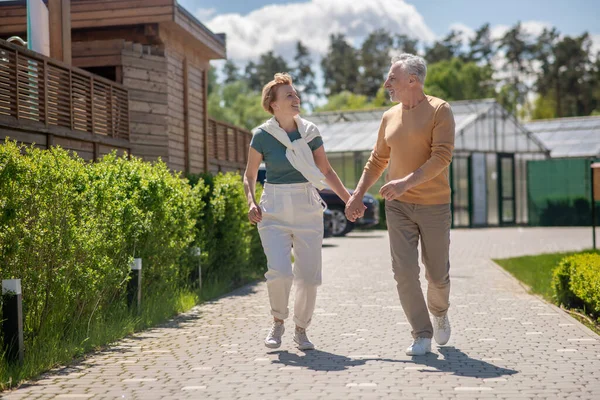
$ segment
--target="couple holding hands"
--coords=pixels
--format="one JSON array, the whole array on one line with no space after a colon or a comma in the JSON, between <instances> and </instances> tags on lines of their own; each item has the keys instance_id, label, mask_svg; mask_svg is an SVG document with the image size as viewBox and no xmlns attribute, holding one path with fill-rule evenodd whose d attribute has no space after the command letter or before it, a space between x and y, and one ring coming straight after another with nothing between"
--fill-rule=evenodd
<instances>
[{"instance_id":1,"label":"couple holding hands","mask_svg":"<svg viewBox=\"0 0 600 400\"><path fill-rule=\"evenodd\" d=\"M431 351L432 336L440 346L448 342L451 331L448 315L450 286L449 271L449 251L451 219L449 169L454 147L455 122L449 103L425 94L423 88L427 70L426 63L421 57L410 54L403 54L393 58L384 86L388 91L392 102L398 103L383 114L377 139L355 191L350 195L329 163L317 126L300 117L300 99L288 74L277 74L262 90L262 106L274 116L257 129L250 144L247 167L244 176L244 186L249 208L248 219L257 225L269 270L265 273L273 321L272 326L264 342L268 348L280 348L285 329L284 321L289 315L288 303L292 283L296 286L294 317L295 328L293 339L300 350L315 349L306 332L311 322L316 303L317 289L322 280L321 250L323 237L323 203L317 191L328 185L346 204L346 216L352 222L364 214L363 196L387 168L386 183L379 191L384 200L393 271L401 304L412 329L413 340L406 350L406 355L423 355ZM255 196L256 179L260 163L265 162L267 178L261 199L257 202ZM419 279L418 245L419 239L428 283L426 303ZM290 260L293 247L294 263Z\"/></svg>"}]
</instances>

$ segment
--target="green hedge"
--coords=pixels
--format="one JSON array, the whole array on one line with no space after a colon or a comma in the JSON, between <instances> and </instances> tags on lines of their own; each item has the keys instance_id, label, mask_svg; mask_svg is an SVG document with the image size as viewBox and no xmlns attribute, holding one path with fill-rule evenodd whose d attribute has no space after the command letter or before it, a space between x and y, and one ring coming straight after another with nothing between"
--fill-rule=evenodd
<instances>
[{"instance_id":1,"label":"green hedge","mask_svg":"<svg viewBox=\"0 0 600 400\"><path fill-rule=\"evenodd\" d=\"M266 259L256 227L249 222L247 216L247 204L241 177L236 174L219 174L215 176L205 174L201 175L192 175L188 177L192 185L206 187L202 200L209 205L197 222L198 238L195 244L202 249L203 281L210 282L226 280L232 286L238 286L248 280L256 278L266 271ZM262 188L258 184L257 196L260 196Z\"/></svg>"},{"instance_id":2,"label":"green hedge","mask_svg":"<svg viewBox=\"0 0 600 400\"><path fill-rule=\"evenodd\" d=\"M164 162L147 163L132 156L131 160L111 154L94 163L89 163L60 148L41 150L8 142L0 146L0 279L22 279L26 359L39 356L42 348L64 349L70 356L118 338L134 330L143 328L170 316L179 309L182 298L189 299L197 276L197 265L201 260L204 285L218 285L226 290L261 275L266 265L256 230L247 220L242 181L238 174L204 176L193 183L170 171ZM127 319L126 290L130 263L135 256L143 259L143 287L142 316ZM112 333L95 334L95 330L114 323L124 325ZM67 342L85 342L92 337L98 337L95 343L67 349ZM195 246L201 246L200 261L191 249ZM0 375L5 377L7 368L0 359ZM41 365L28 371L31 376L45 368ZM44 360L46 367L53 365L51 360ZM123 316L123 322L113 321Z\"/></svg>"},{"instance_id":3,"label":"green hedge","mask_svg":"<svg viewBox=\"0 0 600 400\"><path fill-rule=\"evenodd\" d=\"M574 198L562 197L563 198L548 199L543 203L543 207L536 205L535 215L539 215L539 226L587 226L591 225L591 208L589 198L581 197ZM600 226L600 208L596 205L596 224Z\"/></svg>"},{"instance_id":4,"label":"green hedge","mask_svg":"<svg viewBox=\"0 0 600 400\"><path fill-rule=\"evenodd\" d=\"M554 294L558 303L571 308L582 308L591 315L600 320L600 254L594 253L585 253L567 257L563 259L553 273L553 284Z\"/></svg>"},{"instance_id":5,"label":"green hedge","mask_svg":"<svg viewBox=\"0 0 600 400\"><path fill-rule=\"evenodd\" d=\"M149 164L137 159L129 160L110 155L95 163L89 164L61 149L42 150L17 146L14 142L0 146L0 274L3 279L17 278L22 280L24 299L25 334L27 343L49 331L63 339L72 331L108 317L105 311L123 303L130 261L135 257L143 258L143 290L173 290L185 283L186 269L178 259L195 237L195 221L203 209L198 186L193 189L183 180L171 174L164 163Z\"/></svg>"}]
</instances>

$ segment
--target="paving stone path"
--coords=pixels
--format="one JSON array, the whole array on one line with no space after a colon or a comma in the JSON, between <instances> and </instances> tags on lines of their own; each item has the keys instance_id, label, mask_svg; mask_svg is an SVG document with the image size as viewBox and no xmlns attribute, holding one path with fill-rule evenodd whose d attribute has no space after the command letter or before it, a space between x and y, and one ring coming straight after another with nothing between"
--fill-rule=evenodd
<instances>
[{"instance_id":1,"label":"paving stone path","mask_svg":"<svg viewBox=\"0 0 600 400\"><path fill-rule=\"evenodd\" d=\"M319 294L314 322L308 332L319 350L303 353L294 347L291 338L293 323L289 320L282 347L276 351L265 348L262 341L269 327L268 299L264 282L244 287L220 299L197 307L163 326L134 335L103 352L91 355L82 363L47 374L17 390L0 395L4 399L306 399L447 399L462 398L535 399L600 399L600 338L566 313L530 294L513 278L493 263L490 259L591 247L591 230L582 228L504 228L452 231L451 268L452 287L450 317L454 332L449 343L422 357L408 357L403 352L411 339L408 325L398 299L391 271L387 231L355 232L344 238L327 238L323 249L324 282Z\"/></svg>"}]
</instances>

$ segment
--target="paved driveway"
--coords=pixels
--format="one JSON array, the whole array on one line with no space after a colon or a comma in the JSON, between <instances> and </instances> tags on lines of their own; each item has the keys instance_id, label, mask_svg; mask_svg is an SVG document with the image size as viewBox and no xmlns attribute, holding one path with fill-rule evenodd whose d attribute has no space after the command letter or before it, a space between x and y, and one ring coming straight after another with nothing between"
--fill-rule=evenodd
<instances>
[{"instance_id":1,"label":"paved driveway","mask_svg":"<svg viewBox=\"0 0 600 400\"><path fill-rule=\"evenodd\" d=\"M308 331L319 350L305 353L296 350L291 341L293 323L289 322L283 345L277 352L267 349L261 344L269 326L268 301L265 283L248 286L218 300L198 307L164 326L130 337L107 351L91 356L82 364L53 372L41 380L1 397L7 399L325 399L429 399L476 398L528 399L600 399L600 338L561 310L527 293L520 284L492 262L492 258L587 248L591 247L591 231L583 228L553 229L498 229L454 230L452 234L451 269L452 287L450 317L454 328L450 343L423 357L406 357L404 350L411 340L409 327L399 303L391 271L387 231L355 232L344 238L326 239L324 249L324 283L319 293L314 324Z\"/></svg>"}]
</instances>

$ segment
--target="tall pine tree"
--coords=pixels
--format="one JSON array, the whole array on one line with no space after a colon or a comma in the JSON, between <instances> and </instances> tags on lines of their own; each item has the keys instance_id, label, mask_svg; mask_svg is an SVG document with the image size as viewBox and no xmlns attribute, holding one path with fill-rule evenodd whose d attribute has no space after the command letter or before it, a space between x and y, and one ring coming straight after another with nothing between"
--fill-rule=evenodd
<instances>
[{"instance_id":1,"label":"tall pine tree","mask_svg":"<svg viewBox=\"0 0 600 400\"><path fill-rule=\"evenodd\" d=\"M324 76L324 87L326 95L336 94L345 90L354 91L358 82L359 74L359 64L357 52L346 40L344 34L332 34L330 37L330 45L327 53L322 59L321 64Z\"/></svg>"},{"instance_id":2,"label":"tall pine tree","mask_svg":"<svg viewBox=\"0 0 600 400\"><path fill-rule=\"evenodd\" d=\"M311 96L312 97L317 94L317 87L315 81L315 74L312 69L312 60L308 48L301 43L299 40L296 45L296 54L294 58L295 66L293 74L294 76L294 85L299 89L299 93L302 98L302 102L312 108Z\"/></svg>"},{"instance_id":3,"label":"tall pine tree","mask_svg":"<svg viewBox=\"0 0 600 400\"><path fill-rule=\"evenodd\" d=\"M390 54L393 44L393 39L389 33L382 28L371 33L363 43L360 52L360 56L361 72L357 89L358 93L365 95L369 98L374 98L377 94L377 92L382 85L386 74L390 66Z\"/></svg>"}]
</instances>

